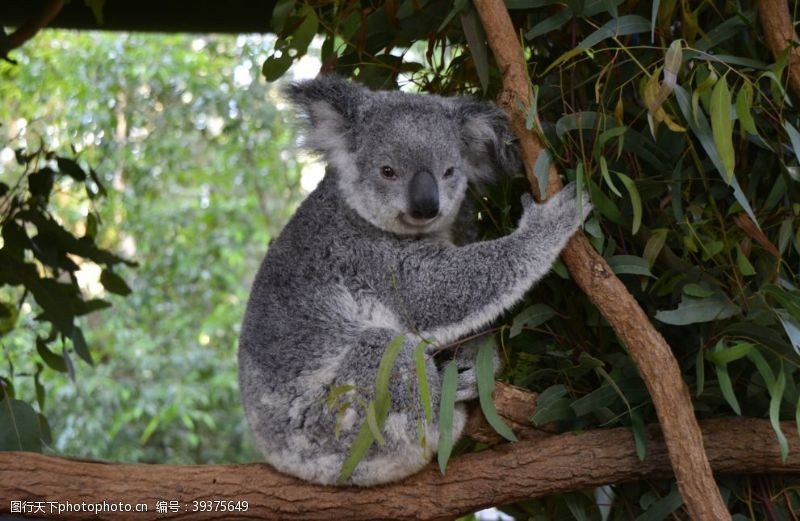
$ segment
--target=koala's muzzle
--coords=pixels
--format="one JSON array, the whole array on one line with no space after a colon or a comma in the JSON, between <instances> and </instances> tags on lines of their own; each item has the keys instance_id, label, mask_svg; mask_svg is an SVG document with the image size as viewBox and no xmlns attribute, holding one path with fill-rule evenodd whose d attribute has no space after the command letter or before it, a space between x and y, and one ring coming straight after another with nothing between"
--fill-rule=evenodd
<instances>
[{"instance_id":1,"label":"koala's muzzle","mask_svg":"<svg viewBox=\"0 0 800 521\"><path fill-rule=\"evenodd\" d=\"M424 169L414 174L411 180L408 188L409 192L409 211L411 216L416 219L431 219L437 216L439 211L439 193L436 180L432 174Z\"/></svg>"}]
</instances>

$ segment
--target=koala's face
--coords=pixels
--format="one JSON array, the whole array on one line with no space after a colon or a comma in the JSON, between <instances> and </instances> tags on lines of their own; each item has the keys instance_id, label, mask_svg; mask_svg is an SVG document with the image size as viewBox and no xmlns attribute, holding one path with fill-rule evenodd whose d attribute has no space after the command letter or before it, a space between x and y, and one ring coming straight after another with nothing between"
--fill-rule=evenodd
<instances>
[{"instance_id":1,"label":"koala's face","mask_svg":"<svg viewBox=\"0 0 800 521\"><path fill-rule=\"evenodd\" d=\"M335 171L338 186L347 204L363 218L380 229L402 235L415 235L447 233L456 219L469 182L478 183L492 179L498 171L515 172L520 162L505 116L494 106L469 99L370 91L336 77L322 77L290 87L288 94L306 113L310 121L307 143L321 152Z\"/></svg>"},{"instance_id":2,"label":"koala's face","mask_svg":"<svg viewBox=\"0 0 800 521\"><path fill-rule=\"evenodd\" d=\"M360 215L379 228L398 234L411 235L447 232L455 219L467 189L467 174L464 170L460 130L448 110L439 103L425 103L426 98L419 96L402 96L364 111L354 139L355 145L351 158L355 168L339 172L340 180L339 185L347 201Z\"/></svg>"}]
</instances>

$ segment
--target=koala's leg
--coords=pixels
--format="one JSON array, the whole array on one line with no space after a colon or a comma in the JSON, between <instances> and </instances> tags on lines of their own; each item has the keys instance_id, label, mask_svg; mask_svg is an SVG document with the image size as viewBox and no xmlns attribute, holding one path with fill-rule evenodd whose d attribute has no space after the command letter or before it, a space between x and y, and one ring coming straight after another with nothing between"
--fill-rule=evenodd
<instances>
[{"instance_id":1,"label":"koala's leg","mask_svg":"<svg viewBox=\"0 0 800 521\"><path fill-rule=\"evenodd\" d=\"M438 414L440 391L440 375L432 358L427 358L425 366L432 408L434 412L433 425L426 425L424 411L420 397L414 353L419 340L412 334L408 334L392 369L389 388L391 407L382 433L387 443L383 446L375 443L357 466L348 483L358 485L373 485L401 479L418 471L430 461L438 445ZM355 385L355 393L366 403L374 398L375 378L380 361L387 346L399 333L386 329L373 328L363 330L343 361L337 381L341 384ZM359 429L365 420L364 407L353 407L346 425L342 425L339 448L343 461ZM466 421L466 409L459 405L454 415L454 436L459 436Z\"/></svg>"},{"instance_id":2,"label":"koala's leg","mask_svg":"<svg viewBox=\"0 0 800 521\"><path fill-rule=\"evenodd\" d=\"M579 214L587 216L591 208L587 200L578 208L574 187L567 187L543 205L536 204L528 197L523 199L524 212L518 229L508 236L491 241L474 243L461 247L424 241L410 242L403 253L398 268L397 297L423 335L433 337L441 343L448 343L488 325L504 311L520 300L536 281L546 274L562 249L580 224Z\"/></svg>"}]
</instances>

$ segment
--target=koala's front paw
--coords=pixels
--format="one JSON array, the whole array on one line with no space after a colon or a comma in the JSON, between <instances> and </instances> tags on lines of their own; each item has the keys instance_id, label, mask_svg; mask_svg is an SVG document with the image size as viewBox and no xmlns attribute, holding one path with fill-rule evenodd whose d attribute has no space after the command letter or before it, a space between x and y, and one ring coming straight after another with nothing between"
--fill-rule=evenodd
<instances>
[{"instance_id":1,"label":"koala's front paw","mask_svg":"<svg viewBox=\"0 0 800 521\"><path fill-rule=\"evenodd\" d=\"M577 198L577 188L575 183L570 183L545 203L545 210L546 218L560 229L564 229L570 234L579 228L582 222L588 217L592 210L592 206L587 192L583 191L579 206Z\"/></svg>"}]
</instances>

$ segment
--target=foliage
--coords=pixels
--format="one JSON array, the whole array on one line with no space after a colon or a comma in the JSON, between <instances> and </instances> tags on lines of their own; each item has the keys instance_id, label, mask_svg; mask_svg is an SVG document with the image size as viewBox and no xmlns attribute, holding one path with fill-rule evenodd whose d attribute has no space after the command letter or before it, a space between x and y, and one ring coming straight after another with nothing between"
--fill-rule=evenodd
<instances>
[{"instance_id":1,"label":"foliage","mask_svg":"<svg viewBox=\"0 0 800 521\"><path fill-rule=\"evenodd\" d=\"M58 156L42 147L31 153L20 147L13 155L20 170L13 186L0 181L0 223L3 241L0 250L0 336L11 337L21 317L24 327L35 334L35 341L28 345L24 356L35 369L26 375L33 378L39 408L44 409L45 393L40 377L45 366L75 378L74 355L92 366L93 360L77 318L108 307L110 303L102 299L85 297L78 282L79 263L91 262L104 266L99 281L109 293L128 294L130 290L123 279L112 270L119 264L135 264L97 246L96 242L99 220L93 202L106 191L98 175L92 168L87 173L75 159ZM45 416L34 411L26 401L16 399L14 385L15 365L9 357L8 377L0 376L0 449L41 450L41 443L50 443L50 428ZM64 207L64 203L85 208L87 220L79 222L82 233L78 237L75 221L67 229L63 221L75 219ZM51 205L51 199L62 200Z\"/></svg>"},{"instance_id":2,"label":"foliage","mask_svg":"<svg viewBox=\"0 0 800 521\"><path fill-rule=\"evenodd\" d=\"M744 1L506 0L523 41L534 92L528 126L549 146L533 173L540 178L550 161L591 195L595 210L584 228L596 249L605 257L671 345L681 365L699 417L742 415L770 418L776 431L776 444L786 451L786 438L798 432L780 432L778 420L800 419L798 376L800 341L800 119L796 95L787 91L786 56L774 61L763 40L755 2ZM501 85L501 74L491 62L471 4L465 1L421 0L298 4L284 0L277 4L272 24L279 38L262 71L273 80L302 55L312 27L326 35L321 55L326 68L373 86L447 94L468 93L494 98ZM503 337L509 381L542 392L534 423L553 423L564 431L619 425L632 426L641 457L647 456L642 427L656 420L652 403L631 359L608 325L572 282L561 263L509 317ZM739 478L722 479L723 494L732 512L747 517L788 517L799 507L796 478ZM683 516L673 483L663 481L614 487L611 518ZM521 175L497 187L486 200L479 200L486 238L510 233L517 219L519 193L529 188ZM508 509L525 518L600 518L595 500L579 493L527 502Z\"/></svg>"},{"instance_id":3,"label":"foliage","mask_svg":"<svg viewBox=\"0 0 800 521\"><path fill-rule=\"evenodd\" d=\"M74 362L75 384L48 366L38 369L33 318L38 311L21 309L18 328L3 338L4 363L0 375L14 383L16 399L49 419L54 437L47 449L70 455L128 461L195 463L251 461L259 458L249 439L238 396L236 377L236 343L249 285L269 241L293 211L300 196L299 165L294 158L294 138L274 100L274 87L259 79L258 68L271 44L270 38L118 35L45 31L13 54L19 65L0 65L0 116L8 145L36 150L40 139L50 145L58 156L73 157L71 147L77 151L79 165L94 165L108 193L101 205L76 193L85 184L57 172L51 207L63 229L79 238L89 232L98 246L139 262L137 269L113 271L124 277L132 291L126 298L108 298L115 306L81 319L81 327L95 367ZM97 268L104 260L71 258L79 267L77 281L85 298L102 299L117 286ZM0 179L10 185L16 174L12 162L0 160ZM41 166L53 163L41 155ZM60 342L53 355L61 358Z\"/></svg>"}]
</instances>

